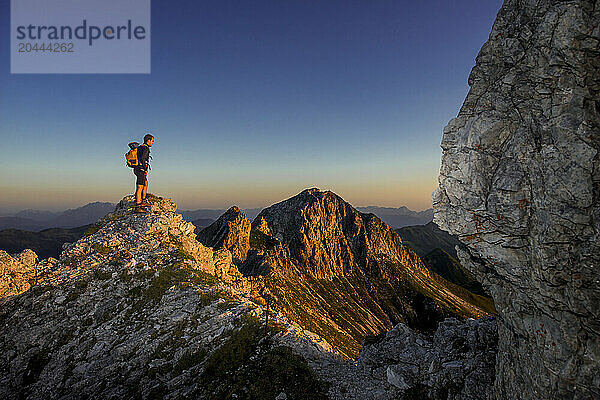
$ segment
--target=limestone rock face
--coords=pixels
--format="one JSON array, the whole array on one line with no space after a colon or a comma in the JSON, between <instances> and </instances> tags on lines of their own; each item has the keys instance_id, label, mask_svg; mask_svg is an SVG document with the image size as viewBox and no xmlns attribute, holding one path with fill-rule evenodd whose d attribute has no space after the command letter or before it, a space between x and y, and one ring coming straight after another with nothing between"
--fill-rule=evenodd
<instances>
[{"instance_id":1,"label":"limestone rock face","mask_svg":"<svg viewBox=\"0 0 600 400\"><path fill-rule=\"evenodd\" d=\"M595 1L506 0L498 15L488 41L482 48L469 78L470 91L458 115L445 127L442 141L443 155L438 188L433 197L435 222L443 229L457 235L468 248L459 251L461 263L473 272L493 296L498 312L499 347L496 384L497 398L539 399L544 398L584 399L600 397L600 127L600 9Z\"/></svg>"},{"instance_id":2,"label":"limestone rock face","mask_svg":"<svg viewBox=\"0 0 600 400\"><path fill-rule=\"evenodd\" d=\"M326 338L337 350L350 357L356 357L362 340L369 335L376 335L401 322L417 329L434 329L437 322L446 316L457 315L464 317L489 315L494 312L493 304L454 285L428 270L418 256L403 243L399 234L372 214L362 214L334 193L317 189L308 189L295 196L265 209L254 219L250 236L251 245L263 251L259 259L271 265L265 283L274 299L274 304L291 319Z\"/></svg>"},{"instance_id":3,"label":"limestone rock face","mask_svg":"<svg viewBox=\"0 0 600 400\"><path fill-rule=\"evenodd\" d=\"M230 251L234 261L237 265L241 265L245 261L247 253L250 248L249 242L251 225L244 213L240 211L238 207L233 206L213 223L198 233L198 240L206 246L217 249L224 248Z\"/></svg>"}]
</instances>

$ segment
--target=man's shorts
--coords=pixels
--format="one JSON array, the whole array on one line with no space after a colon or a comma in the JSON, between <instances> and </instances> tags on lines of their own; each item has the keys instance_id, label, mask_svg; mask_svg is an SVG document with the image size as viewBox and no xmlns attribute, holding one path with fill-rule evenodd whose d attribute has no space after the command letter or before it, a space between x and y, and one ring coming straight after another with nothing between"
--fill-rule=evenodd
<instances>
[{"instance_id":1,"label":"man's shorts","mask_svg":"<svg viewBox=\"0 0 600 400\"><path fill-rule=\"evenodd\" d=\"M147 181L147 173L144 171L140 169L135 168L133 171L137 179L136 180L136 185L145 185Z\"/></svg>"}]
</instances>

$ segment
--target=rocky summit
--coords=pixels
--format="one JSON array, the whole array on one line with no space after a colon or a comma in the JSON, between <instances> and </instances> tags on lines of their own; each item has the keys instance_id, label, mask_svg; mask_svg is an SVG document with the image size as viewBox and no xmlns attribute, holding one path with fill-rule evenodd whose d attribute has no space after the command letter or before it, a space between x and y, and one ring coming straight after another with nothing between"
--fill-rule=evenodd
<instances>
[{"instance_id":1,"label":"rocky summit","mask_svg":"<svg viewBox=\"0 0 600 400\"><path fill-rule=\"evenodd\" d=\"M444 130L442 141L443 155L438 188L433 199L436 223L443 229L458 236L467 249L459 251L461 264L470 270L491 294L498 310L499 349L496 370L496 395L498 399L600 399L600 209L600 8L597 1L507 0L499 12L488 41L482 48L469 78L470 90L458 115Z\"/></svg>"},{"instance_id":2,"label":"rocky summit","mask_svg":"<svg viewBox=\"0 0 600 400\"><path fill-rule=\"evenodd\" d=\"M313 188L263 210L256 216L249 230L247 218L238 210L233 208L199 234L205 244L216 243L231 244L230 251L239 254L246 252L246 256L240 256L239 270L245 275L260 275L267 298L276 309L306 329L322 336L339 352L347 357L356 357L364 338L385 332L401 321L414 329L434 330L438 322L447 316L478 317L494 314L493 304L489 299L475 295L429 271L418 256L402 243L401 236L374 215L361 213L334 193Z\"/></svg>"},{"instance_id":3,"label":"rocky summit","mask_svg":"<svg viewBox=\"0 0 600 400\"><path fill-rule=\"evenodd\" d=\"M39 261L31 250L15 255L0 253L3 295L0 301L0 398L13 399L127 398L204 399L411 399L418 395L436 399L486 399L495 358L495 332L493 320L444 320L434 334L417 333L404 324L365 341L356 363L339 355L343 345L332 343L304 327L307 321L290 319L291 309L277 305L284 298L269 283L269 277L243 276L237 266L251 268L255 263L270 273L285 274L303 267L284 244L258 230L237 230L225 223L220 237L236 232L245 234L251 247L244 262L227 248L208 248L196 240L192 223L184 221L171 200L150 195L151 213L133 213L133 196L126 196L113 211L95 223L78 242L66 244L59 258ZM271 214L277 207L263 214L260 225L283 240ZM231 247L234 253L240 241L223 240L218 245ZM358 304L359 291L346 286ZM309 300L307 312L320 311ZM332 297L341 292L331 285ZM334 194L319 191L326 198ZM281 264L272 263L279 255ZM306 280L300 274L297 283ZM306 193L318 197L314 190Z\"/></svg>"}]
</instances>

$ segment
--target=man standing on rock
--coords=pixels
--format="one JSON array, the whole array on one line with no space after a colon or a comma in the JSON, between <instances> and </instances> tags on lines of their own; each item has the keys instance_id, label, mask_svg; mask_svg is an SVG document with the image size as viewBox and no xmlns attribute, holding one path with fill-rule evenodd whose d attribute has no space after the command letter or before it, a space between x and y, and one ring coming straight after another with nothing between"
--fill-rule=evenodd
<instances>
[{"instance_id":1,"label":"man standing on rock","mask_svg":"<svg viewBox=\"0 0 600 400\"><path fill-rule=\"evenodd\" d=\"M154 136L150 134L146 134L144 137L144 143L137 148L137 153L138 165L133 170L136 177L135 208L134 212L141 213L149 211L146 207L150 205L146 199L147 189L148 185L147 174L149 169L150 147L152 147L154 142Z\"/></svg>"}]
</instances>

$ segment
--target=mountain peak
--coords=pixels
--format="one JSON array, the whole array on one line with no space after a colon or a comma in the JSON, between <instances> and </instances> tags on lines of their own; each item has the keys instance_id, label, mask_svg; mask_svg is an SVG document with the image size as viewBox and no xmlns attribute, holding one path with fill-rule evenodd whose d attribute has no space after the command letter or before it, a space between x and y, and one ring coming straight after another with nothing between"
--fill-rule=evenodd
<instances>
[{"instance_id":1,"label":"mountain peak","mask_svg":"<svg viewBox=\"0 0 600 400\"><path fill-rule=\"evenodd\" d=\"M313 194L322 193L320 189L315 187L311 188L309 188L305 189L301 192L298 194L304 194L302 193L309 194Z\"/></svg>"},{"instance_id":2,"label":"mountain peak","mask_svg":"<svg viewBox=\"0 0 600 400\"><path fill-rule=\"evenodd\" d=\"M250 236L268 245L260 247L264 252L257 260L262 266L249 269L269 271L269 288L290 318L303 320L313 330L334 344L346 355L355 355L362 339L368 334L375 335L403 321L412 327L430 329L442 316L455 313L461 316L479 316L493 314L493 308L472 301L455 286L429 271L418 256L402 243L400 235L373 214L363 214L335 193L312 188L262 210L253 221ZM336 319L336 333L332 337L330 331L332 315L344 315L344 321ZM271 268L263 268L265 261ZM307 310L305 315L299 310Z\"/></svg>"},{"instance_id":3,"label":"mountain peak","mask_svg":"<svg viewBox=\"0 0 600 400\"><path fill-rule=\"evenodd\" d=\"M230 207L227 211L228 212L236 214L242 213L238 207L238 206L233 205L235 206Z\"/></svg>"},{"instance_id":4,"label":"mountain peak","mask_svg":"<svg viewBox=\"0 0 600 400\"><path fill-rule=\"evenodd\" d=\"M198 233L198 241L207 246L217 249L224 248L230 251L235 264L240 265L246 258L247 253L250 247L249 241L251 225L249 220L245 215L237 206L233 206L223 214L213 223Z\"/></svg>"}]
</instances>

